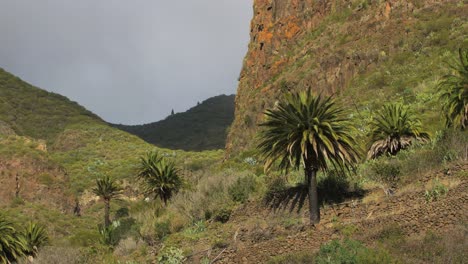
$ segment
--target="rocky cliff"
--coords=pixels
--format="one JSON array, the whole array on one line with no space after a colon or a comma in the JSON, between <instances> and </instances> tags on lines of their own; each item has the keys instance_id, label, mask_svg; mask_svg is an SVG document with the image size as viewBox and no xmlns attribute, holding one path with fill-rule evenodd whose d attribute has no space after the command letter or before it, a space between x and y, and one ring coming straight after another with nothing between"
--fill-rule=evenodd
<instances>
[{"instance_id":1,"label":"rocky cliff","mask_svg":"<svg viewBox=\"0 0 468 264\"><path fill-rule=\"evenodd\" d=\"M430 89L435 81L434 76L444 73L444 68L439 66L461 46L467 44L468 26L466 16L468 10L466 1L450 0L413 0L409 1L395 0L337 0L333 1L315 0L254 0L254 16L251 23L251 40L240 77L236 101L235 120L231 128L227 144L228 153L235 153L252 147L258 126L263 117L263 111L272 105L285 91L305 89L309 87L318 92L340 95L347 103L353 103L353 110L362 111L371 110L383 101L390 99L408 101L424 93L431 95ZM415 102L423 103L422 110L434 111L426 115L428 120L435 120L437 116L433 107L436 103L431 99L424 104L423 99L417 97Z\"/></svg>"}]
</instances>

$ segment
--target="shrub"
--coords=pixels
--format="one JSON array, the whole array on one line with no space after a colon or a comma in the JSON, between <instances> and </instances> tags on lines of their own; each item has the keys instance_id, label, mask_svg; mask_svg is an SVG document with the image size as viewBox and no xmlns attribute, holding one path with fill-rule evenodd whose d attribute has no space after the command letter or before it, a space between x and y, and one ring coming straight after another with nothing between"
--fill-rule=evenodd
<instances>
[{"instance_id":1,"label":"shrub","mask_svg":"<svg viewBox=\"0 0 468 264\"><path fill-rule=\"evenodd\" d=\"M219 248L223 249L221 248L227 248L229 246L229 242L225 241L227 240L221 239L216 239L212 246L213 249Z\"/></svg>"},{"instance_id":2,"label":"shrub","mask_svg":"<svg viewBox=\"0 0 468 264\"><path fill-rule=\"evenodd\" d=\"M115 239L115 243L118 244L119 241L130 235L134 237L138 237L138 226L135 219L130 217L125 217L127 218L122 218L118 219L119 225L114 228L113 233Z\"/></svg>"},{"instance_id":3,"label":"shrub","mask_svg":"<svg viewBox=\"0 0 468 264\"><path fill-rule=\"evenodd\" d=\"M406 239L392 245L390 249L394 256L401 256L400 259L402 263L465 263L468 256L466 249L466 238L468 234L467 227L462 225L463 226L457 226L451 229L445 230L441 233L435 233L428 230L424 236L417 236ZM385 240L385 246L387 243Z\"/></svg>"},{"instance_id":4,"label":"shrub","mask_svg":"<svg viewBox=\"0 0 468 264\"><path fill-rule=\"evenodd\" d=\"M238 202L244 203L249 198L250 194L256 191L257 187L257 183L255 177L251 175L247 175L249 176L242 177L238 179L235 183L228 188L228 192L230 196L233 201Z\"/></svg>"},{"instance_id":5,"label":"shrub","mask_svg":"<svg viewBox=\"0 0 468 264\"><path fill-rule=\"evenodd\" d=\"M155 225L155 230L156 236L158 239L162 239L171 233L170 225L170 221L168 220L164 221L156 222Z\"/></svg>"},{"instance_id":6,"label":"shrub","mask_svg":"<svg viewBox=\"0 0 468 264\"><path fill-rule=\"evenodd\" d=\"M392 188L395 188L397 184L400 179L401 171L401 166L396 159L391 158L389 159L382 159L378 160L370 166L373 172L371 176L372 179L383 184L384 190L387 195L392 194Z\"/></svg>"},{"instance_id":7,"label":"shrub","mask_svg":"<svg viewBox=\"0 0 468 264\"><path fill-rule=\"evenodd\" d=\"M111 224L109 227L101 226L99 228L100 239L99 240L102 245L109 246L111 247L116 245L118 241L115 235L114 230L118 227L119 223L119 222L116 221Z\"/></svg>"},{"instance_id":8,"label":"shrub","mask_svg":"<svg viewBox=\"0 0 468 264\"><path fill-rule=\"evenodd\" d=\"M36 256L38 252L39 248L47 244L49 240L49 238L47 232L43 226L30 222L23 232L22 236L25 240L27 247L26 245L26 250L25 252L29 255Z\"/></svg>"},{"instance_id":9,"label":"shrub","mask_svg":"<svg viewBox=\"0 0 468 264\"><path fill-rule=\"evenodd\" d=\"M214 216L214 220L222 223L226 223L230 218L232 211L230 208L222 208L217 211Z\"/></svg>"},{"instance_id":10,"label":"shrub","mask_svg":"<svg viewBox=\"0 0 468 264\"><path fill-rule=\"evenodd\" d=\"M434 182L433 180L433 185L431 189L427 190L426 190L424 195L426 200L426 202L432 202L437 200L442 197L446 195L448 191L448 188L437 179Z\"/></svg>"},{"instance_id":11,"label":"shrub","mask_svg":"<svg viewBox=\"0 0 468 264\"><path fill-rule=\"evenodd\" d=\"M80 230L75 233L71 238L70 236L70 242L72 246L85 247L89 247L95 245L99 240L100 242L100 233L95 231L87 230Z\"/></svg>"},{"instance_id":12,"label":"shrub","mask_svg":"<svg viewBox=\"0 0 468 264\"><path fill-rule=\"evenodd\" d=\"M185 258L181 249L170 247L168 248L163 248L160 253L157 259L158 263L173 264L180 264L184 262Z\"/></svg>"},{"instance_id":13,"label":"shrub","mask_svg":"<svg viewBox=\"0 0 468 264\"><path fill-rule=\"evenodd\" d=\"M274 199L276 195L277 195L282 192L287 188L287 183L285 178L284 177L276 176L271 179L267 184L266 192L264 198L265 201L270 201Z\"/></svg>"},{"instance_id":14,"label":"shrub","mask_svg":"<svg viewBox=\"0 0 468 264\"><path fill-rule=\"evenodd\" d=\"M365 247L361 242L348 239L343 240L345 241L334 240L326 244L322 245L316 257L316 264L347 263L351 264L358 263L391 263L393 262L388 252L382 249L370 249Z\"/></svg>"}]
</instances>

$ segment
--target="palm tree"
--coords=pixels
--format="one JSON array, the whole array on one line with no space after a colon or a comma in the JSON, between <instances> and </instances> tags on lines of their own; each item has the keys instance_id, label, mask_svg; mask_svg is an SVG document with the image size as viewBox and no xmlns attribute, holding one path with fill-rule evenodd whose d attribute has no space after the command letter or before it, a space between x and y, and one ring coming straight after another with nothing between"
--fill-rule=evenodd
<instances>
[{"instance_id":1,"label":"palm tree","mask_svg":"<svg viewBox=\"0 0 468 264\"><path fill-rule=\"evenodd\" d=\"M442 81L439 83L438 88L440 92L440 99L443 104L443 109L446 115L446 127L458 127L463 130L468 126L468 49L459 49L459 62L458 62L451 66L453 73L444 76Z\"/></svg>"},{"instance_id":2,"label":"palm tree","mask_svg":"<svg viewBox=\"0 0 468 264\"><path fill-rule=\"evenodd\" d=\"M287 94L284 99L276 104L275 108L265 111L266 119L261 125L264 129L259 133L260 141L257 147L266 159L265 167L267 171L275 161L279 160L279 168L286 171L291 167L298 168L302 166L304 168L306 183L308 187L310 218L311 224L317 224L320 220L320 211L318 203L317 182L317 174L318 170L328 171L330 165L340 170L349 169L358 159L358 154L354 148L355 142L353 138L349 133L351 129L349 123L345 121L344 113L342 109L336 106L332 97L313 96L310 89L306 92L292 93Z\"/></svg>"},{"instance_id":3,"label":"palm tree","mask_svg":"<svg viewBox=\"0 0 468 264\"><path fill-rule=\"evenodd\" d=\"M153 195L160 198L164 202L165 206L174 194L184 187L184 182L180 175L180 171L175 167L174 163L168 161L162 157L159 156L157 152L149 152L146 157L141 157L141 161L138 176L143 181L144 191L144 195Z\"/></svg>"},{"instance_id":4,"label":"palm tree","mask_svg":"<svg viewBox=\"0 0 468 264\"><path fill-rule=\"evenodd\" d=\"M400 150L404 149L413 144L414 141L419 141L426 142L429 138L428 133L421 131L421 125L420 120L415 117L410 113L408 108L399 103L385 104L382 110L377 115L371 123L372 128L371 137L372 144L368 152L367 159L374 159L384 154L396 155Z\"/></svg>"},{"instance_id":5,"label":"palm tree","mask_svg":"<svg viewBox=\"0 0 468 264\"><path fill-rule=\"evenodd\" d=\"M109 218L110 210L110 203L111 199L119 198L122 192L122 188L117 184L115 180L111 179L108 175L104 177L96 180L96 186L93 190L94 194L95 194L104 200L105 205L104 226L106 228L108 228L110 224L110 216Z\"/></svg>"},{"instance_id":6,"label":"palm tree","mask_svg":"<svg viewBox=\"0 0 468 264\"><path fill-rule=\"evenodd\" d=\"M27 248L26 252L27 254L35 257L38 253L38 249L44 245L48 242L48 236L46 231L44 227L31 222L30 222L22 234L26 243Z\"/></svg>"},{"instance_id":7,"label":"palm tree","mask_svg":"<svg viewBox=\"0 0 468 264\"><path fill-rule=\"evenodd\" d=\"M0 215L0 263L4 264L11 263L17 261L21 257L25 255L26 248L26 244L24 240L16 231L11 222L7 221L3 215Z\"/></svg>"}]
</instances>

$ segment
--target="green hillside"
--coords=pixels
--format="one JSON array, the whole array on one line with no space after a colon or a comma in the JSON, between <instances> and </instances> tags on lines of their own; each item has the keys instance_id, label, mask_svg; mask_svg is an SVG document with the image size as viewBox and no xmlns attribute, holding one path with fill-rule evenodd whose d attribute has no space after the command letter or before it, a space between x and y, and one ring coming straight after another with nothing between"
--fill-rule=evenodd
<instances>
[{"instance_id":1,"label":"green hillside","mask_svg":"<svg viewBox=\"0 0 468 264\"><path fill-rule=\"evenodd\" d=\"M60 264L67 254L76 254L73 261L80 259L86 263L101 263L101 257L108 254L107 249L101 248L99 233L97 227L101 222L103 205L92 192L96 179L107 175L116 180L125 187L123 199L111 204L112 216L118 210L136 210L133 218L123 219L130 221L130 225L124 228L131 228L136 235L145 224L143 218L136 222L137 215L144 214L153 204L141 204L141 193L135 176L140 157L153 150L176 162L186 176L199 174L213 164L217 164L223 156L223 151L208 151L201 153L179 151L157 148L137 137L106 124L97 116L63 96L39 89L2 70L0 85L1 103L0 124L0 215L14 220L16 227L21 227L32 220L47 227L51 248L64 250L64 255L53 254L47 257L61 257ZM81 208L81 218L73 215L75 201L79 201ZM16 184L15 177L19 179L19 197L15 197Z\"/></svg>"},{"instance_id":2,"label":"green hillside","mask_svg":"<svg viewBox=\"0 0 468 264\"><path fill-rule=\"evenodd\" d=\"M0 120L6 122L17 134L45 140L52 142L56 136L66 128L69 124L84 123L103 123L101 119L97 116L76 103L61 95L45 91L23 81L19 78L11 74L0 68Z\"/></svg>"},{"instance_id":3,"label":"green hillside","mask_svg":"<svg viewBox=\"0 0 468 264\"><path fill-rule=\"evenodd\" d=\"M230 126L234 118L234 95L220 95L208 99L183 113L177 113L169 116L165 119L158 122L142 125L129 126L123 125L113 125L118 128L138 136L148 142L161 147L165 148L197 151L215 149L221 149L225 147L226 136L228 127Z\"/></svg>"}]
</instances>

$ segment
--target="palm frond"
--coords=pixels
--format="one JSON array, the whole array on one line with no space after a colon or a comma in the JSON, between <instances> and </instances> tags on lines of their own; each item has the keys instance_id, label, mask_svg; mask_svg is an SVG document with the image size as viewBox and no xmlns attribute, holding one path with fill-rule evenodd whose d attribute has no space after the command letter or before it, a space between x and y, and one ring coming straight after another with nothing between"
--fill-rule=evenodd
<instances>
[{"instance_id":1,"label":"palm frond","mask_svg":"<svg viewBox=\"0 0 468 264\"><path fill-rule=\"evenodd\" d=\"M38 252L38 249L43 246L49 241L48 236L46 231L44 227L34 223L30 222L22 234L27 246L27 251L25 252L29 255L36 256Z\"/></svg>"},{"instance_id":2,"label":"palm frond","mask_svg":"<svg viewBox=\"0 0 468 264\"><path fill-rule=\"evenodd\" d=\"M93 193L105 200L109 200L119 198L122 193L122 189L117 183L115 180L106 175L102 178L97 179L96 182L96 186L97 187L93 188Z\"/></svg>"},{"instance_id":3,"label":"palm frond","mask_svg":"<svg viewBox=\"0 0 468 264\"><path fill-rule=\"evenodd\" d=\"M458 59L460 60L450 65L452 73L445 75L439 83L438 85L439 97L443 105L443 110L446 116L446 127L457 127L463 130L468 126L468 49L459 49Z\"/></svg>"},{"instance_id":4,"label":"palm frond","mask_svg":"<svg viewBox=\"0 0 468 264\"><path fill-rule=\"evenodd\" d=\"M263 128L259 134L258 148L265 158L265 170L269 169L275 161L279 162L279 169L287 170L291 167L297 168L308 163L315 169L328 170L330 164L335 167L345 169L349 167L358 160L358 154L354 148L356 144L350 133L354 128L345 120L343 110L335 105L335 101L330 97L314 96L309 88L308 91L287 94L283 100L277 104L275 108L265 111L266 119L260 126Z\"/></svg>"},{"instance_id":5,"label":"palm frond","mask_svg":"<svg viewBox=\"0 0 468 264\"><path fill-rule=\"evenodd\" d=\"M3 215L0 215L0 263L11 263L16 261L20 258L24 256L27 249L27 246L25 241L18 233L11 222L6 219Z\"/></svg>"},{"instance_id":6,"label":"palm frond","mask_svg":"<svg viewBox=\"0 0 468 264\"><path fill-rule=\"evenodd\" d=\"M141 160L138 174L138 178L143 182L144 194L149 195L154 195L159 198L165 203L176 193L185 186L185 182L180 175L180 171L173 162L168 161L164 158L160 156L155 152L149 152L146 157L142 157Z\"/></svg>"},{"instance_id":7,"label":"palm frond","mask_svg":"<svg viewBox=\"0 0 468 264\"><path fill-rule=\"evenodd\" d=\"M382 110L378 112L371 124L372 130L370 135L372 144L368 152L367 159L373 159L387 153L393 155L413 144L415 140L425 142L429 139L429 134L423 131L422 130L420 120L413 116L407 107L399 103L385 104Z\"/></svg>"}]
</instances>

